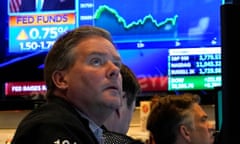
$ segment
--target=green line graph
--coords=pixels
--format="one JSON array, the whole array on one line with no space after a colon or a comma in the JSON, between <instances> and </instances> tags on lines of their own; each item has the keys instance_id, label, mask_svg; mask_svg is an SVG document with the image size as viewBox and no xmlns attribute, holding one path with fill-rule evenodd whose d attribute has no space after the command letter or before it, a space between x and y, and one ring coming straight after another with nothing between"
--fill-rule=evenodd
<instances>
[{"instance_id":1,"label":"green line graph","mask_svg":"<svg viewBox=\"0 0 240 144\"><path fill-rule=\"evenodd\" d=\"M118 23L122 24L125 29L130 29L134 27L135 26L143 25L149 20L158 28L163 26L167 24L171 24L173 27L175 26L177 21L178 15L175 15L171 18L167 18L163 21L159 22L155 19L153 17L151 14L149 14L145 16L141 19L139 19L128 24L124 18L120 15L119 15L118 11L106 5L100 5L96 10L93 17L94 17L94 21L95 20L101 19L101 17L104 12L108 12L114 16L117 20Z\"/></svg>"}]
</instances>

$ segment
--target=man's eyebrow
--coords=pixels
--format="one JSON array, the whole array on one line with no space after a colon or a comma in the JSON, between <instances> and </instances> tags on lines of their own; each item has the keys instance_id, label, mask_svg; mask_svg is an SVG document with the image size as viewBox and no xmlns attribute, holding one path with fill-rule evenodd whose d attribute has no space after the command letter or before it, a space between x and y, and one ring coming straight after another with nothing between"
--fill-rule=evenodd
<instances>
[{"instance_id":1,"label":"man's eyebrow","mask_svg":"<svg viewBox=\"0 0 240 144\"><path fill-rule=\"evenodd\" d=\"M105 56L109 55L108 54L101 52L94 52L90 53L90 56L93 55ZM117 60L121 61L121 57L119 56L113 56L114 59Z\"/></svg>"},{"instance_id":2,"label":"man's eyebrow","mask_svg":"<svg viewBox=\"0 0 240 144\"><path fill-rule=\"evenodd\" d=\"M101 52L93 52L89 54L92 55L98 55L103 56L108 54Z\"/></svg>"}]
</instances>

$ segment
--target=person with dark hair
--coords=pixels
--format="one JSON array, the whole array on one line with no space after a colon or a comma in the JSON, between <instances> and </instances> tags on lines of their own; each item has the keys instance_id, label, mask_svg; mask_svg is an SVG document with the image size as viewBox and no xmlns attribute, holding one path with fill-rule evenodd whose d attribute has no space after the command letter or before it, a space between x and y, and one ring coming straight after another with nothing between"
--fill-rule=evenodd
<instances>
[{"instance_id":1,"label":"person with dark hair","mask_svg":"<svg viewBox=\"0 0 240 144\"><path fill-rule=\"evenodd\" d=\"M200 96L188 93L185 93L180 95L172 95L164 96L158 99L158 102L154 104L152 109L148 117L147 122L147 128L150 132L150 136L152 137L152 143L157 144L213 144L214 138L213 134L213 130L209 123L208 116L199 104L200 100Z\"/></svg>"},{"instance_id":2,"label":"person with dark hair","mask_svg":"<svg viewBox=\"0 0 240 144\"><path fill-rule=\"evenodd\" d=\"M121 107L120 107L113 112L104 123L105 128L104 135L104 140L106 144L118 143L129 144L137 143L142 144L141 140L136 140L128 136L127 135L127 134L130 124L132 117L136 104L136 99L139 94L140 94L141 90L140 84L139 83L135 75L132 71L127 65L123 64L122 63L121 72L121 73L123 81L123 93L124 91L123 97L123 101Z\"/></svg>"},{"instance_id":3,"label":"person with dark hair","mask_svg":"<svg viewBox=\"0 0 240 144\"><path fill-rule=\"evenodd\" d=\"M46 96L47 102L32 111L19 123L12 141L12 144L65 144L102 144L104 141L101 127L108 117L117 109L121 106L123 93L122 86L122 77L120 73L122 62L121 58L116 48L113 43L110 33L102 28L91 26L81 26L66 33L57 39L53 46L48 53L45 59L44 66L44 77L47 89Z\"/></svg>"},{"instance_id":4,"label":"person with dark hair","mask_svg":"<svg viewBox=\"0 0 240 144\"><path fill-rule=\"evenodd\" d=\"M135 108L137 95L139 95L141 91L141 89L140 84L139 84L137 79L134 74L128 66L123 64L121 68L121 72L123 81L123 91L124 93L123 98L123 102L121 107L115 110L115 112L111 114L109 118L104 122L105 127L109 130L124 134L126 134L128 131L132 116L133 113Z\"/></svg>"}]
</instances>

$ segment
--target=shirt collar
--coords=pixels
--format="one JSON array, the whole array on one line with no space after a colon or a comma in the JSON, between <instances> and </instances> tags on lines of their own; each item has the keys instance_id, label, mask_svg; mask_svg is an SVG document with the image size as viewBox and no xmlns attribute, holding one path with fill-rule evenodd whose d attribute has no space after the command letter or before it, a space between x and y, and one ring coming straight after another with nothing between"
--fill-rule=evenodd
<instances>
[{"instance_id":1,"label":"shirt collar","mask_svg":"<svg viewBox=\"0 0 240 144\"><path fill-rule=\"evenodd\" d=\"M97 139L100 144L102 144L103 140L103 129L99 126L92 120L86 115L77 109L77 112L84 118L88 120L89 124L90 125L88 125L90 129L93 133L94 135Z\"/></svg>"}]
</instances>

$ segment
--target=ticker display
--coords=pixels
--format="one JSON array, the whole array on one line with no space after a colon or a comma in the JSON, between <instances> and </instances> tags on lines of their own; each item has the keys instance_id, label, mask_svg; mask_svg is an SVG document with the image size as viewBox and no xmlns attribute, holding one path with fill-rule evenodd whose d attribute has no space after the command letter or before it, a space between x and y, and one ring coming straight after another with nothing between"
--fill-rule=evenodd
<instances>
[{"instance_id":1,"label":"ticker display","mask_svg":"<svg viewBox=\"0 0 240 144\"><path fill-rule=\"evenodd\" d=\"M213 89L214 87L221 86L221 51L220 47L215 47L217 48L198 48L190 49L192 48L184 49L171 49L169 50L168 67L168 89L171 90L188 90L195 89L193 90L200 89Z\"/></svg>"},{"instance_id":2,"label":"ticker display","mask_svg":"<svg viewBox=\"0 0 240 144\"><path fill-rule=\"evenodd\" d=\"M72 29L76 27L76 20L75 13L50 13L45 14L31 13L32 14L27 14L23 15L21 14L9 16L9 53L21 53L39 51L48 51L58 37L67 31Z\"/></svg>"}]
</instances>

